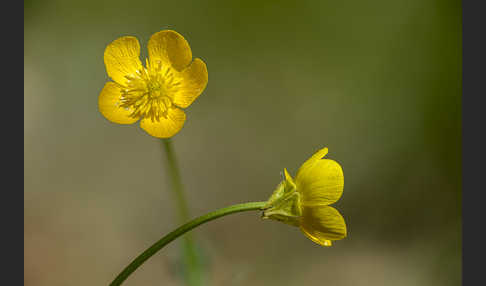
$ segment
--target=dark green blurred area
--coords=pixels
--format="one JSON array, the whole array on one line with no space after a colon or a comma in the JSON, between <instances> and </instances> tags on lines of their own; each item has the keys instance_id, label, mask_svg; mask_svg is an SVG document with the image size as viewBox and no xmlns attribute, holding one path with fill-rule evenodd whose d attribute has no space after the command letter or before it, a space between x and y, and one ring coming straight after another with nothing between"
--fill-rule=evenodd
<instances>
[{"instance_id":1,"label":"dark green blurred area","mask_svg":"<svg viewBox=\"0 0 486 286\"><path fill-rule=\"evenodd\" d=\"M98 111L97 98L107 78L102 55L107 44L124 34L138 37L145 58L147 41L153 32L174 28L190 42L194 57L202 58L208 66L209 82L203 94L187 110L186 126L173 138L193 217L229 204L266 200L280 180L279 172L285 167L294 175L301 163L320 147L329 147L329 157L343 166L345 180L344 195L335 206L347 220L348 237L329 248L318 247L295 228L272 221L261 221L257 212L229 216L194 230L204 253L209 285L461 285L461 179L461 105L462 85L461 2L448 0L348 1L46 1L25 1L24 44L24 164L25 187L24 256L25 285L107 285L132 258L176 226L176 216L163 165L164 154L158 141L136 125L123 126L108 122ZM126 285L182 285L177 269L180 262L177 244L173 244L149 260L127 280Z\"/></svg>"}]
</instances>

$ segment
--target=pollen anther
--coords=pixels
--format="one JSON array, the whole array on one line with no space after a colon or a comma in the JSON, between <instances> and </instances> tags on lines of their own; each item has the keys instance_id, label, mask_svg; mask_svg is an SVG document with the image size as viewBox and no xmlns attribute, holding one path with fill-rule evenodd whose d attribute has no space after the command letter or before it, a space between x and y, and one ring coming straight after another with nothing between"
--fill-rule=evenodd
<instances>
[{"instance_id":1,"label":"pollen anther","mask_svg":"<svg viewBox=\"0 0 486 286\"><path fill-rule=\"evenodd\" d=\"M126 88L120 90L122 94L119 107L124 108L131 111L130 117L136 118L140 117L149 118L154 122L159 122L161 117L167 118L169 109L173 107L172 99L170 95L180 84L180 82L176 82L170 67L164 67L160 61L152 66L147 59L146 64L147 68L143 68L138 70L133 74L125 76L126 80Z\"/></svg>"}]
</instances>

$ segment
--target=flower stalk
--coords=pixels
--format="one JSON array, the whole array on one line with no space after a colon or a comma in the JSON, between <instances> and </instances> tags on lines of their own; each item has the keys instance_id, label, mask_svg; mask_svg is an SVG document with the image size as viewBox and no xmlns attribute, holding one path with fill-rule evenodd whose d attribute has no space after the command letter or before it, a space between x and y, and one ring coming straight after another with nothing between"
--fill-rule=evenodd
<instances>
[{"instance_id":1,"label":"flower stalk","mask_svg":"<svg viewBox=\"0 0 486 286\"><path fill-rule=\"evenodd\" d=\"M170 138L168 139L162 139L162 144L167 156L167 167L168 174L171 180L172 188L177 208L180 223L183 223L189 220L189 212L184 193L184 190L172 142ZM202 270L193 239L192 234L187 234L182 238L184 238L182 246L183 259L184 263L184 276L188 285L193 286L198 286L202 284L202 277L203 275Z\"/></svg>"},{"instance_id":2,"label":"flower stalk","mask_svg":"<svg viewBox=\"0 0 486 286\"><path fill-rule=\"evenodd\" d=\"M216 210L194 219L181 226L168 234L152 245L136 258L111 282L110 286L116 286L120 285L140 266L147 260L165 246L185 233L200 225L205 223L230 214L247 211L258 210L262 210L266 203L267 202L251 202L247 203L238 204Z\"/></svg>"}]
</instances>

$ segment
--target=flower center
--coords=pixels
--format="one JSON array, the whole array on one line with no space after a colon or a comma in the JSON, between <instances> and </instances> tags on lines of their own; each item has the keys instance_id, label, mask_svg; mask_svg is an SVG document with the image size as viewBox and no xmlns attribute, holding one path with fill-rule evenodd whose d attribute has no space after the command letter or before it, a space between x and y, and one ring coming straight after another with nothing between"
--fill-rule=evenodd
<instances>
[{"instance_id":1,"label":"flower center","mask_svg":"<svg viewBox=\"0 0 486 286\"><path fill-rule=\"evenodd\" d=\"M173 107L172 96L179 83L175 81L174 74L170 66L164 67L159 60L155 65L155 67L149 64L147 59L146 64L147 68L142 68L141 70L137 70L135 75L130 75L124 76L127 80L125 87L121 91L120 107L127 109L132 111L129 117L138 118L149 118L153 121L160 121L160 117L167 118L169 109Z\"/></svg>"}]
</instances>

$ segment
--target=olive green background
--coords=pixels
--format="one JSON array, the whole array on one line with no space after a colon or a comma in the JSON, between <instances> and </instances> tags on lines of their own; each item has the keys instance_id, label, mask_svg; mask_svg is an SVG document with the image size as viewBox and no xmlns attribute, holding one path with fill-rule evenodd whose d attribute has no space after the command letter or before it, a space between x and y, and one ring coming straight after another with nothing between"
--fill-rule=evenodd
<instances>
[{"instance_id":1,"label":"olive green background","mask_svg":"<svg viewBox=\"0 0 486 286\"><path fill-rule=\"evenodd\" d=\"M107 285L131 259L178 224L166 173L161 142L145 133L137 124L124 126L108 122L98 111L97 98L107 78L102 56L106 45L120 36L133 35L141 41L143 58L150 35L164 29L175 29L191 44L193 55L206 61L210 77L206 90L188 109L185 127L173 139L193 216L235 203L266 200L280 180L284 166L292 173L318 148L329 147L328 157L342 164L345 180L343 197L334 205L345 217L349 236L327 249L312 243L296 228L273 221L262 221L258 212L243 213L223 218L193 230L206 265L208 285L461 285L461 105L462 85L461 2L448 0L302 1L71 1L25 1L24 44L24 178L24 259L25 285ZM155 255L126 281L126 285L181 285L178 242Z\"/></svg>"}]
</instances>

